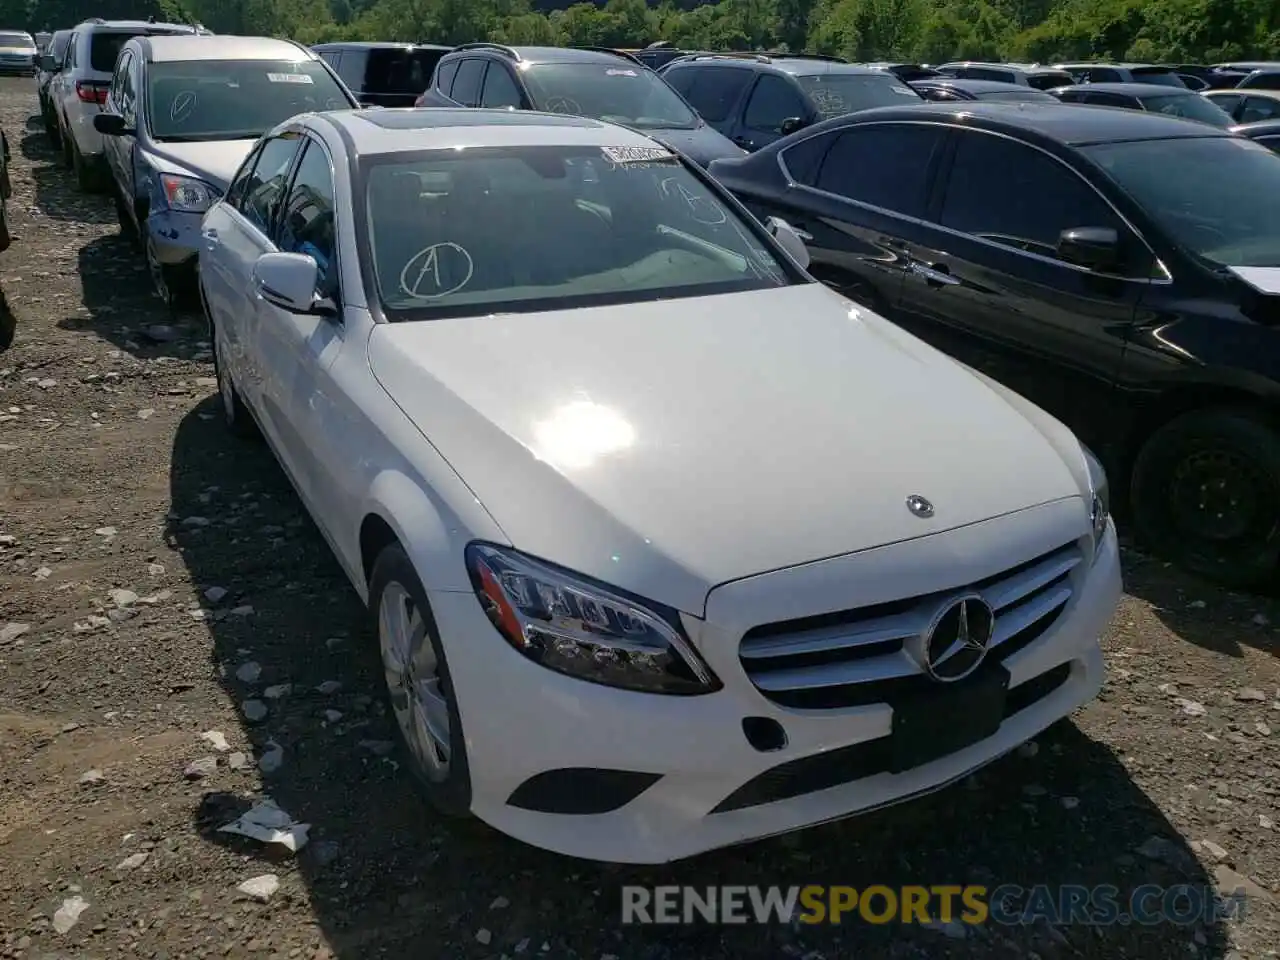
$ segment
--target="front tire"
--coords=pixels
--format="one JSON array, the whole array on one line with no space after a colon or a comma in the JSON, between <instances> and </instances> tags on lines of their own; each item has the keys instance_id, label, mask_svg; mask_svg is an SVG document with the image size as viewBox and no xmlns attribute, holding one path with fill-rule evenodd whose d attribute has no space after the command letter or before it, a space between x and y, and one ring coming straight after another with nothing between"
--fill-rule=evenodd
<instances>
[{"instance_id":1,"label":"front tire","mask_svg":"<svg viewBox=\"0 0 1280 960\"><path fill-rule=\"evenodd\" d=\"M1132 477L1132 512L1139 533L1155 550L1184 568L1231 587L1256 588L1273 582L1280 559L1280 434L1260 417L1242 410L1208 409L1186 413L1155 431L1138 454Z\"/></svg>"},{"instance_id":2,"label":"front tire","mask_svg":"<svg viewBox=\"0 0 1280 960\"><path fill-rule=\"evenodd\" d=\"M387 547L379 554L370 577L370 608L374 616L387 686L388 701L397 722L399 736L413 774L427 800L439 811L451 817L469 816L471 795L469 767L456 699L442 643L424 588L404 549L397 543Z\"/></svg>"}]
</instances>

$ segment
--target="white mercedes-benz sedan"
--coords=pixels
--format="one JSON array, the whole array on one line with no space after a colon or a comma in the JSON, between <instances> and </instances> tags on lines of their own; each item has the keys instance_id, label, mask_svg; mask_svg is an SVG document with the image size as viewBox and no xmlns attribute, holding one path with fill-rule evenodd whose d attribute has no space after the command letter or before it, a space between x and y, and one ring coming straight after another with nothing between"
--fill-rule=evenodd
<instances>
[{"instance_id":1,"label":"white mercedes-benz sedan","mask_svg":"<svg viewBox=\"0 0 1280 960\"><path fill-rule=\"evenodd\" d=\"M263 433L372 615L405 752L429 800L447 814L472 814L522 841L575 856L625 862L661 862L854 814L936 790L1014 748L1095 696L1104 675L1098 639L1119 600L1120 571L1103 470L1065 427L1032 405L811 279L797 234L778 220L762 226L697 168L643 135L586 118L481 110L377 110L301 115L265 136L204 222L200 274L228 426Z\"/></svg>"}]
</instances>

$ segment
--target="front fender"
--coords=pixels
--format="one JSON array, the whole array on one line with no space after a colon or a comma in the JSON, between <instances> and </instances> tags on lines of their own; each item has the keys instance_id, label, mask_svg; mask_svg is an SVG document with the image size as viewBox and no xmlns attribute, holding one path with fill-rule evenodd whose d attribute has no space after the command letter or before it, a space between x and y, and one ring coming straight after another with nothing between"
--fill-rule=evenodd
<instances>
[{"instance_id":1,"label":"front fender","mask_svg":"<svg viewBox=\"0 0 1280 960\"><path fill-rule=\"evenodd\" d=\"M507 539L500 529L480 510L465 522L454 514L445 504L407 475L397 470L384 470L374 478L360 513L361 527L369 515L377 516L389 526L405 550L427 589L434 592L471 592L472 588L465 566L463 554L466 544L475 538L505 544ZM367 582L356 586L367 603Z\"/></svg>"}]
</instances>

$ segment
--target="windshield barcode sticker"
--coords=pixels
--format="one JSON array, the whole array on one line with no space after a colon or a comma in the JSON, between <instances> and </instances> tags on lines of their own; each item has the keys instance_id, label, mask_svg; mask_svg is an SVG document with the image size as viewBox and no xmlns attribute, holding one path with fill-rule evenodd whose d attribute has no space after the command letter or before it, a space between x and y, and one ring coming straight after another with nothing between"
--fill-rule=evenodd
<instances>
[{"instance_id":1,"label":"windshield barcode sticker","mask_svg":"<svg viewBox=\"0 0 1280 960\"><path fill-rule=\"evenodd\" d=\"M304 74L268 73L267 78L271 83L278 83L313 84L313 78Z\"/></svg>"},{"instance_id":2,"label":"windshield barcode sticker","mask_svg":"<svg viewBox=\"0 0 1280 960\"><path fill-rule=\"evenodd\" d=\"M634 77L639 76L635 70L627 69L611 69L606 69L606 76L619 76Z\"/></svg>"},{"instance_id":3,"label":"windshield barcode sticker","mask_svg":"<svg viewBox=\"0 0 1280 960\"><path fill-rule=\"evenodd\" d=\"M664 147L656 146L602 146L601 151L605 159L615 165L669 161L674 159L674 153Z\"/></svg>"},{"instance_id":4,"label":"windshield barcode sticker","mask_svg":"<svg viewBox=\"0 0 1280 960\"><path fill-rule=\"evenodd\" d=\"M890 89L894 92L900 95L904 95L914 97L918 95L911 89L906 87L894 85Z\"/></svg>"}]
</instances>

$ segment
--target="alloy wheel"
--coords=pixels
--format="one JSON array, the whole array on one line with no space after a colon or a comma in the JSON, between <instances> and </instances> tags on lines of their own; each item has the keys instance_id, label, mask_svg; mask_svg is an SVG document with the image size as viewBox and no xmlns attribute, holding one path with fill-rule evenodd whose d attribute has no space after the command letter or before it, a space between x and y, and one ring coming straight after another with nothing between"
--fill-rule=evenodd
<instances>
[{"instance_id":1,"label":"alloy wheel","mask_svg":"<svg viewBox=\"0 0 1280 960\"><path fill-rule=\"evenodd\" d=\"M393 710L408 749L412 752L423 775L432 782L440 782L448 778L450 767L450 726L448 697L431 640L427 635L426 623L407 589L400 582L392 581L383 589L378 610L378 634L386 681Z\"/></svg>"}]
</instances>

